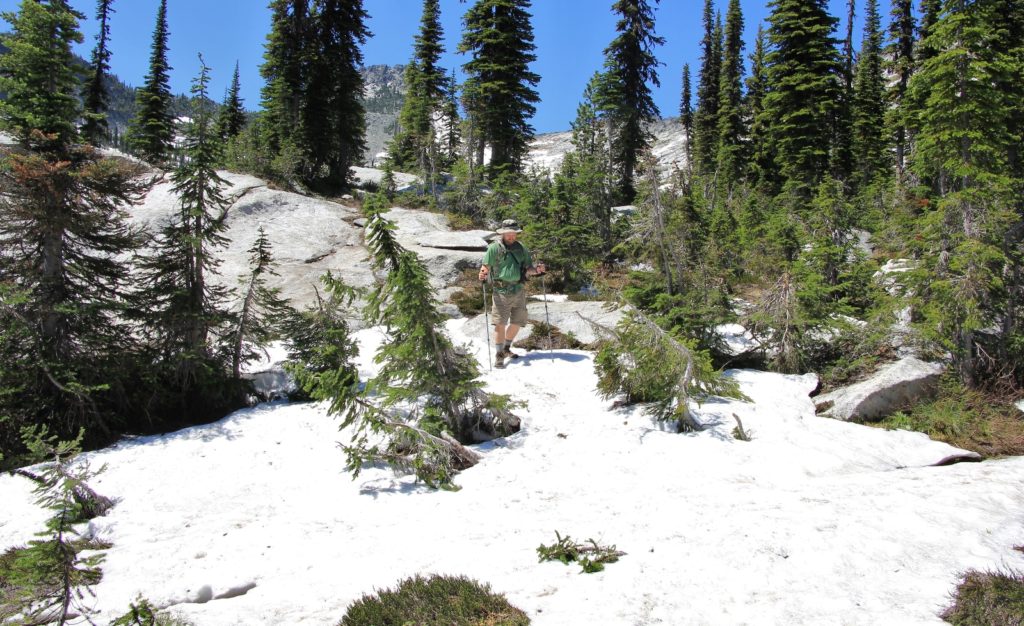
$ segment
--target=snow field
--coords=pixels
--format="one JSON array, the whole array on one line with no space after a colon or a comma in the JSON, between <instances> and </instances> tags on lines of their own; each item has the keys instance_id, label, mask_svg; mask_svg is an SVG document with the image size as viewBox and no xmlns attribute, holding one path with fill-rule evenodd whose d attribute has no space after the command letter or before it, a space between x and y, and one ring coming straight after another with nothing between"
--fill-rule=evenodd
<instances>
[{"instance_id":1,"label":"snow field","mask_svg":"<svg viewBox=\"0 0 1024 626\"><path fill-rule=\"evenodd\" d=\"M140 438L88 455L93 465L109 465L92 486L119 502L108 516L91 521L89 531L114 544L103 565L104 579L95 589L103 619L123 613L138 592L200 625L336 624L352 600L416 573L464 574L490 584L539 624L941 624L938 615L963 568L1024 567L1024 557L1010 548L1024 542L1024 458L930 468L956 450L915 433L885 431L816 417L809 394L816 384L814 377L731 371L752 403L716 400L699 407L697 417L712 428L686 436L666 431L636 408L616 409L596 396L591 353L573 351L529 354L500 371L486 371L484 337L465 337L460 319L448 327L457 343L469 342L482 362L488 389L527 400L522 433L478 447L484 460L458 477L459 492L434 492L382 468L367 468L355 482L343 472L344 456L335 443L348 440L321 405L269 404L238 412L219 422L157 437ZM576 566L537 562L536 546L555 541L555 530L579 540L594 538L628 553L600 574L583 575ZM22 477L0 476L0 549L27 540L46 516L31 505L30 487ZM360 331L362 374L369 375L380 332ZM754 438L749 443L731 439L735 413Z\"/></svg>"}]
</instances>

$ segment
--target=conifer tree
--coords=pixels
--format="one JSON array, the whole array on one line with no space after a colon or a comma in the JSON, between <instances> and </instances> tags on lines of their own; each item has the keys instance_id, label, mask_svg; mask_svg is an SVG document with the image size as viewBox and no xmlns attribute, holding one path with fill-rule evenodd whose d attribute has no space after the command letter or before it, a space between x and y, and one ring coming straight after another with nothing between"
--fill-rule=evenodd
<instances>
[{"instance_id":1,"label":"conifer tree","mask_svg":"<svg viewBox=\"0 0 1024 626\"><path fill-rule=\"evenodd\" d=\"M238 61L236 64L232 81L218 115L217 121L216 134L222 142L231 140L241 133L246 123L246 116L240 95L240 77Z\"/></svg>"},{"instance_id":2,"label":"conifer tree","mask_svg":"<svg viewBox=\"0 0 1024 626\"><path fill-rule=\"evenodd\" d=\"M928 25L928 38L922 45L931 51L909 83L913 99L923 105L917 116L912 168L923 179L932 181L937 197L934 210L922 217L930 243L925 310L939 338L952 353L961 379L968 385L982 385L988 377L1020 370L1022 359L1010 347L1019 328L1004 326L1008 293L1014 293L1005 244L1015 241L1009 227L1020 218L1014 214L1012 173L1008 159L1012 144L1020 140L1011 133L1014 95L1001 88L1019 60L999 46L1000 29L991 26L1002 21L999 4L985 0L949 0L937 22ZM985 345L986 328L999 327L995 345ZM993 362L993 353L1009 357L1002 363Z\"/></svg>"},{"instance_id":3,"label":"conifer tree","mask_svg":"<svg viewBox=\"0 0 1024 626\"><path fill-rule=\"evenodd\" d=\"M776 169L773 162L770 140L767 130L770 123L765 114L764 101L768 91L766 61L765 32L759 24L754 50L751 56L751 73L747 80L747 116L750 121L750 130L749 165L753 182L770 184L775 178Z\"/></svg>"},{"instance_id":4,"label":"conifer tree","mask_svg":"<svg viewBox=\"0 0 1024 626\"><path fill-rule=\"evenodd\" d=\"M742 149L745 136L743 113L743 105L742 82L744 70L743 63L743 19L739 0L730 0L726 21L724 37L724 44L719 86L718 135L717 164L720 186L727 189L732 184L739 181L743 167Z\"/></svg>"},{"instance_id":5,"label":"conifer tree","mask_svg":"<svg viewBox=\"0 0 1024 626\"><path fill-rule=\"evenodd\" d=\"M832 114L833 135L831 144L830 165L830 175L844 181L849 180L853 171L854 163L853 115L854 101L854 80L857 62L853 43L854 23L856 16L856 0L847 0L846 33L842 45L839 74L840 84Z\"/></svg>"},{"instance_id":6,"label":"conifer tree","mask_svg":"<svg viewBox=\"0 0 1024 626\"><path fill-rule=\"evenodd\" d=\"M832 34L837 20L828 14L824 0L772 0L769 4L770 9L768 37L770 47L766 61L766 83L770 86L764 98L764 118L769 124L767 129L774 152L774 160L783 180L804 188L808 196L830 168L830 153L833 148L833 127L841 85L839 78L841 71Z\"/></svg>"},{"instance_id":7,"label":"conifer tree","mask_svg":"<svg viewBox=\"0 0 1024 626\"><path fill-rule=\"evenodd\" d=\"M268 276L277 275L270 242L262 225L258 229L257 239L249 250L250 274L246 277L241 309L234 321L233 327L228 337L232 350L231 365L234 379L239 380L241 372L241 365L259 357L259 349L279 337L282 324L292 310L280 294L280 289L268 287L267 282Z\"/></svg>"},{"instance_id":8,"label":"conifer tree","mask_svg":"<svg viewBox=\"0 0 1024 626\"><path fill-rule=\"evenodd\" d=\"M12 133L23 147L46 146L61 150L66 148L79 137L74 123L79 111L76 95L77 81L74 74L71 45L83 41L77 22L84 17L63 0L55 0L45 3L23 0L18 13L4 13L2 17L12 25L13 34L4 41L11 50L0 58L0 90L7 95L0 103L0 121L4 129ZM33 137L34 130L45 135Z\"/></svg>"},{"instance_id":9,"label":"conifer tree","mask_svg":"<svg viewBox=\"0 0 1024 626\"><path fill-rule=\"evenodd\" d=\"M719 94L721 70L721 38L716 23L712 0L705 0L703 13L704 35L701 44L701 67L699 76L697 96L697 107L694 118L695 171L700 174L706 174L714 170L717 153L718 131Z\"/></svg>"},{"instance_id":10,"label":"conifer tree","mask_svg":"<svg viewBox=\"0 0 1024 626\"><path fill-rule=\"evenodd\" d=\"M307 182L338 189L349 183L351 175L350 168L361 159L366 148L365 135L366 128L365 111L362 101L363 79L361 71L363 60L360 45L365 43L370 34L365 22L367 15L360 0L314 0L311 20L314 25L313 49L307 51L309 76L304 90L305 100L302 106L301 131L303 138L303 153L308 165Z\"/></svg>"},{"instance_id":11,"label":"conifer tree","mask_svg":"<svg viewBox=\"0 0 1024 626\"><path fill-rule=\"evenodd\" d=\"M10 52L0 57L0 88L9 95L0 105L2 128L15 136L24 149L5 155L0 171L0 279L0 355L18 366L0 368L0 435L0 448L16 450L20 428L42 422L61 435L72 436L85 426L91 439L104 435L118 402L125 356L133 348L121 314L131 279L125 260L138 245L138 236L127 224L125 208L138 199L146 185L140 178L140 168L129 163L101 158L92 146L78 144L74 121L79 117L70 44L81 39L76 26L79 16L64 2L42 3L26 0L16 14L5 14L14 31L6 40Z\"/></svg>"},{"instance_id":12,"label":"conifer tree","mask_svg":"<svg viewBox=\"0 0 1024 626\"><path fill-rule=\"evenodd\" d=\"M167 0L161 0L158 11L151 49L149 68L142 87L138 90L136 100L138 112L129 127L129 144L134 152L147 161L159 165L170 159L175 127L170 108L172 98L169 85L169 74L170 68L167 58L168 47Z\"/></svg>"},{"instance_id":13,"label":"conifer tree","mask_svg":"<svg viewBox=\"0 0 1024 626\"><path fill-rule=\"evenodd\" d=\"M433 179L433 173L428 171L432 162L436 161L437 144L434 140L434 124L445 104L447 77L443 69L438 64L443 51L443 29L441 25L439 0L424 0L420 30L415 38L413 58L407 66L405 73L406 95L399 117L400 132L393 141L392 148L389 152L394 163L403 171L413 168Z\"/></svg>"},{"instance_id":14,"label":"conifer tree","mask_svg":"<svg viewBox=\"0 0 1024 626\"><path fill-rule=\"evenodd\" d=\"M463 37L458 48L459 53L471 53L471 58L463 67L467 77L463 87L463 97L467 102L466 111L471 118L474 165L482 165L483 147L488 144L492 149L488 175L493 178L508 170L519 172L534 131L529 122L539 98L535 88L541 78L528 68L536 58L529 0L477 0L465 15Z\"/></svg>"},{"instance_id":15,"label":"conifer tree","mask_svg":"<svg viewBox=\"0 0 1024 626\"><path fill-rule=\"evenodd\" d=\"M480 432L498 435L518 431L518 420L510 414L507 398L483 393L476 362L471 355L456 349L443 331L443 317L438 313L427 270L416 254L406 250L394 238L394 225L381 215L386 200L375 194L363 208L368 218L367 241L374 266L388 275L371 296L366 310L369 322L387 327L388 337L374 359L382 366L376 376L366 383L366 391L377 396L372 402L349 380L322 390L332 401L331 412L343 414L342 428L353 426L353 443L345 447L351 469L356 475L366 461L384 461L397 468L412 472L431 486L449 486L455 472L475 464L477 456L463 447L460 442L472 442ZM395 410L400 406L413 407L411 412ZM375 441L384 436L384 445Z\"/></svg>"},{"instance_id":16,"label":"conifer tree","mask_svg":"<svg viewBox=\"0 0 1024 626\"><path fill-rule=\"evenodd\" d=\"M885 132L885 80L882 55L882 35L877 0L867 0L864 31L861 48L856 67L853 100L852 142L854 171L853 182L862 189L886 171L889 146Z\"/></svg>"},{"instance_id":17,"label":"conifer tree","mask_svg":"<svg viewBox=\"0 0 1024 626\"><path fill-rule=\"evenodd\" d=\"M271 28L265 45L264 62L259 71L265 82L261 93L263 114L271 150L281 153L287 146L299 143L296 131L299 127L304 90L307 83L307 65L305 61L305 45L311 38L309 19L309 0L272 0L269 6L271 13Z\"/></svg>"},{"instance_id":18,"label":"conifer tree","mask_svg":"<svg viewBox=\"0 0 1024 626\"><path fill-rule=\"evenodd\" d=\"M692 171L693 150L692 147L694 132L694 119L692 103L692 92L690 71L689 64L684 64L682 78L682 91L680 109L680 122L683 128L686 145L686 166L688 171Z\"/></svg>"},{"instance_id":19,"label":"conifer tree","mask_svg":"<svg viewBox=\"0 0 1024 626\"><path fill-rule=\"evenodd\" d=\"M198 387L227 370L217 360L210 332L227 317L223 307L226 290L209 282L219 264L213 250L226 244L224 214L228 204L223 195L224 181L215 170L219 156L213 126L213 113L207 97L209 71L200 56L201 67L198 76L193 80L192 93L195 109L186 133L185 158L172 175L173 191L180 201L178 216L160 232L154 253L142 261L147 285L141 296L151 312L149 323L158 360L172 367L172 393L184 393L186 403L203 402Z\"/></svg>"},{"instance_id":20,"label":"conifer tree","mask_svg":"<svg viewBox=\"0 0 1024 626\"><path fill-rule=\"evenodd\" d=\"M443 116L445 126L444 139L444 149L445 163L449 165L453 164L459 156L462 137L458 98L458 86L454 69L452 69L446 86Z\"/></svg>"},{"instance_id":21,"label":"conifer tree","mask_svg":"<svg viewBox=\"0 0 1024 626\"><path fill-rule=\"evenodd\" d=\"M96 46L93 50L90 65L90 74L83 88L83 115L84 121L81 130L84 140L95 145L106 140L109 131L106 114L109 104L109 95L105 83L109 69L111 53L108 47L108 41L110 33L109 20L110 14L114 12L111 6L113 0L97 0L97 20L99 27Z\"/></svg>"},{"instance_id":22,"label":"conifer tree","mask_svg":"<svg viewBox=\"0 0 1024 626\"><path fill-rule=\"evenodd\" d=\"M612 148L612 159L617 170L618 180L616 193L617 201L629 204L635 196L634 176L641 152L651 143L647 126L659 118L659 111L653 100L650 85L660 86L657 73L658 62L654 54L654 47L664 44L664 39L655 34L653 8L647 0L617 0L611 9L619 15L616 26L617 36L605 50L604 77L602 91L599 95L600 105L613 127Z\"/></svg>"},{"instance_id":23,"label":"conifer tree","mask_svg":"<svg viewBox=\"0 0 1024 626\"><path fill-rule=\"evenodd\" d=\"M892 10L889 32L889 44L886 55L888 72L896 76L896 80L887 93L887 102L889 106L887 117L887 128L895 144L895 166L902 177L908 150L908 137L906 116L908 104L906 100L909 82L915 68L915 20L913 12L913 0L894 0Z\"/></svg>"}]
</instances>

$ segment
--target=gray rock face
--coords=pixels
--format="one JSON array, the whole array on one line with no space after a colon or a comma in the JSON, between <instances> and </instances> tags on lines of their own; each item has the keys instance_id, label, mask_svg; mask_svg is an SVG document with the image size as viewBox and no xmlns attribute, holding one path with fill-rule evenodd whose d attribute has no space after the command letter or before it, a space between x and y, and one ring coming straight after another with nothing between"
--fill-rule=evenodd
<instances>
[{"instance_id":1,"label":"gray rock face","mask_svg":"<svg viewBox=\"0 0 1024 626\"><path fill-rule=\"evenodd\" d=\"M685 168L686 152L686 143L682 125L677 118L654 122L648 129L654 137L652 145L652 152L658 164L658 170L663 177L668 175L674 167ZM574 149L571 130L537 136L530 144L530 149L526 159L528 166L555 171L560 168L565 155Z\"/></svg>"},{"instance_id":2,"label":"gray rock face","mask_svg":"<svg viewBox=\"0 0 1024 626\"><path fill-rule=\"evenodd\" d=\"M355 210L336 203L268 188L263 181L254 177L220 172L230 185L224 195L233 201L226 216L228 245L224 249L215 251L222 263L219 274L212 281L234 288L249 271L249 249L255 241L259 227L263 226L271 243L279 275L268 278L270 286L280 288L284 297L300 308L314 301L321 275L330 270L351 286L366 287L373 284L373 276L366 251L362 244L362 230L349 222L358 216ZM156 231L177 215L179 205L168 180L155 185L141 205L131 208L131 220Z\"/></svg>"},{"instance_id":3,"label":"gray rock face","mask_svg":"<svg viewBox=\"0 0 1024 626\"><path fill-rule=\"evenodd\" d=\"M937 390L937 382L944 368L941 364L924 362L914 357L906 357L896 362L886 365L867 380L815 397L815 403L818 413L846 421L869 421L876 420L921 401L933 397Z\"/></svg>"},{"instance_id":4,"label":"gray rock face","mask_svg":"<svg viewBox=\"0 0 1024 626\"><path fill-rule=\"evenodd\" d=\"M441 289L457 281L461 276L462 270L480 265L486 245L483 236L489 234L485 231L454 232L450 230L448 219L443 215L402 208L393 208L383 215L396 224L396 238L402 246L418 254L428 269L434 287Z\"/></svg>"},{"instance_id":5,"label":"gray rock face","mask_svg":"<svg viewBox=\"0 0 1024 626\"><path fill-rule=\"evenodd\" d=\"M566 302L548 302L548 314L551 324L566 334L570 333L583 344L592 344L600 338L590 321L612 329L623 317L625 309L619 308L608 310L604 302L588 301ZM473 337L480 337L484 331L485 320L482 314L466 320L461 332ZM544 302L529 302L528 306L529 320L545 321ZM533 324L528 324L519 333L517 340L528 338L533 333Z\"/></svg>"}]
</instances>

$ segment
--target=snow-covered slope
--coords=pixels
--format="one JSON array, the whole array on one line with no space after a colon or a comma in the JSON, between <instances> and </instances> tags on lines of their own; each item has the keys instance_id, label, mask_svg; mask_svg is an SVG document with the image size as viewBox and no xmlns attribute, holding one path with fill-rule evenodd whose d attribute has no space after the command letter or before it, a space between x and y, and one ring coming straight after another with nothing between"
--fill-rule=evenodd
<instances>
[{"instance_id":1,"label":"snow-covered slope","mask_svg":"<svg viewBox=\"0 0 1024 626\"><path fill-rule=\"evenodd\" d=\"M489 388L528 401L520 434L482 446L483 462L459 476L460 492L433 492L379 468L368 468L355 482L343 473L335 420L318 404L262 405L211 424L159 437L139 438L90 455L93 465L108 464L108 470L92 482L98 491L118 501L108 516L91 522L92 532L111 542L95 601L104 619L124 610L138 592L202 625L334 624L359 595L418 572L461 573L490 583L541 625L592 624L935 624L961 569L1024 564L1024 557L1010 549L1024 540L1024 458L930 468L956 450L918 434L883 431L816 417L809 396L815 377L731 371L752 402L706 402L697 413L710 429L690 436L666 432L636 409L615 409L595 395L591 355L582 351L530 354L504 370L485 374ZM592 537L629 553L602 573L582 576L577 568L536 561L536 546L554 541L555 530L578 539ZM29 539L44 517L31 505L28 482L19 476L0 476L0 549ZM361 330L361 369L368 374L379 332ZM749 443L733 440L734 413L754 435ZM461 320L449 323L457 341L470 341L483 358L483 340L460 335Z\"/></svg>"}]
</instances>

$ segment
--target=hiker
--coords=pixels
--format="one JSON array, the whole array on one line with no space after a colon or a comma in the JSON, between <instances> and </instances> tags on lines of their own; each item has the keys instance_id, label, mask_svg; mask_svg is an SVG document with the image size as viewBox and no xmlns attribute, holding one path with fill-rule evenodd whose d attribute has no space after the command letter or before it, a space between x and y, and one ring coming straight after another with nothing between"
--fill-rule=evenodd
<instances>
[{"instance_id":1,"label":"hiker","mask_svg":"<svg viewBox=\"0 0 1024 626\"><path fill-rule=\"evenodd\" d=\"M527 324L527 310L525 286L526 277L543 274L546 270L543 262L534 266L529 250L516 240L521 231L516 220L504 220L497 232L500 236L489 245L483 258L478 280L485 281L490 278L493 285L493 308L496 352L495 367L504 368L506 359L519 357L511 351L511 346L521 326Z\"/></svg>"}]
</instances>

